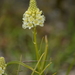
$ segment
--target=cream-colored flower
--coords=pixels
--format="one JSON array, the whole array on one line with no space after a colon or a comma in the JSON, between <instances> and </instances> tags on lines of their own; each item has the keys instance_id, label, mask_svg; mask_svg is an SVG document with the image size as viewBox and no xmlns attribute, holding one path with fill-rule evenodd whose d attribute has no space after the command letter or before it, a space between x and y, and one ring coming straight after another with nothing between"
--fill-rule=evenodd
<instances>
[{"instance_id":1,"label":"cream-colored flower","mask_svg":"<svg viewBox=\"0 0 75 75\"><path fill-rule=\"evenodd\" d=\"M4 74L4 72L6 68L5 60L4 57L0 57L0 75Z\"/></svg>"},{"instance_id":2,"label":"cream-colored flower","mask_svg":"<svg viewBox=\"0 0 75 75\"><path fill-rule=\"evenodd\" d=\"M33 22L33 23L35 26L39 25L39 22L41 22L37 19L36 18Z\"/></svg>"},{"instance_id":3,"label":"cream-colored flower","mask_svg":"<svg viewBox=\"0 0 75 75\"><path fill-rule=\"evenodd\" d=\"M28 9L23 15L23 21L22 28L26 29L27 28L31 29L32 28L38 26L36 25L40 26L44 26L44 24L45 18L43 14L42 16L42 11L40 11L36 4L36 0L30 0L30 3Z\"/></svg>"},{"instance_id":4,"label":"cream-colored flower","mask_svg":"<svg viewBox=\"0 0 75 75\"><path fill-rule=\"evenodd\" d=\"M32 16L28 18L28 22L30 22L30 23L34 22L34 17Z\"/></svg>"},{"instance_id":5,"label":"cream-colored flower","mask_svg":"<svg viewBox=\"0 0 75 75\"><path fill-rule=\"evenodd\" d=\"M0 75L4 74L4 70L0 67Z\"/></svg>"},{"instance_id":6,"label":"cream-colored flower","mask_svg":"<svg viewBox=\"0 0 75 75\"><path fill-rule=\"evenodd\" d=\"M27 28L31 29L33 26L33 24L32 23L28 23Z\"/></svg>"}]
</instances>

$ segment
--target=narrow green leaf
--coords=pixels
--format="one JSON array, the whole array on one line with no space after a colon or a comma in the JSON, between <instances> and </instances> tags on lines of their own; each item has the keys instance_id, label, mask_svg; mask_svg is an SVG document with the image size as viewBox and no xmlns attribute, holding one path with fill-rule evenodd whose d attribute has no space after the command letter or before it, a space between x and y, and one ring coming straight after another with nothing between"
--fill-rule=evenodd
<instances>
[{"instance_id":1,"label":"narrow green leaf","mask_svg":"<svg viewBox=\"0 0 75 75\"><path fill-rule=\"evenodd\" d=\"M35 71L38 66L38 64L39 64L41 60L44 55L44 52L40 57L33 71L31 75L33 75Z\"/></svg>"},{"instance_id":2,"label":"narrow green leaf","mask_svg":"<svg viewBox=\"0 0 75 75\"><path fill-rule=\"evenodd\" d=\"M39 53L41 54L42 45L43 43L44 37L43 37L40 44Z\"/></svg>"},{"instance_id":3,"label":"narrow green leaf","mask_svg":"<svg viewBox=\"0 0 75 75\"><path fill-rule=\"evenodd\" d=\"M7 66L13 64L19 64L33 71L39 74L39 72L35 71L34 70L33 68L27 65L26 64L19 61L10 61L12 62L8 62L7 65Z\"/></svg>"},{"instance_id":4,"label":"narrow green leaf","mask_svg":"<svg viewBox=\"0 0 75 75\"><path fill-rule=\"evenodd\" d=\"M45 66L46 61L45 60L47 59L48 47L48 43L47 36L45 36L45 40L46 44L44 54L45 52L43 59L44 63L43 61L41 65L41 71Z\"/></svg>"},{"instance_id":5,"label":"narrow green leaf","mask_svg":"<svg viewBox=\"0 0 75 75\"><path fill-rule=\"evenodd\" d=\"M42 75L43 72L50 66L52 62L51 62L41 71L40 75Z\"/></svg>"}]
</instances>

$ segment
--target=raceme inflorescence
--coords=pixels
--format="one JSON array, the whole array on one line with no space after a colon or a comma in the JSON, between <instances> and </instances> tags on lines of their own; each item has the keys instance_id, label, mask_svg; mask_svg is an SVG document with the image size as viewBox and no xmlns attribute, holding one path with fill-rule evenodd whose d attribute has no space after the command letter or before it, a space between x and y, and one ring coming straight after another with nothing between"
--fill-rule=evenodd
<instances>
[{"instance_id":1,"label":"raceme inflorescence","mask_svg":"<svg viewBox=\"0 0 75 75\"><path fill-rule=\"evenodd\" d=\"M3 75L5 72L6 66L4 57L0 57L0 75Z\"/></svg>"},{"instance_id":2,"label":"raceme inflorescence","mask_svg":"<svg viewBox=\"0 0 75 75\"><path fill-rule=\"evenodd\" d=\"M42 11L40 11L36 4L36 1L34 0L30 0L29 8L28 9L23 15L23 21L22 28L26 29L27 28L31 29L32 28L38 26L36 25L43 27L41 26L45 26L44 25L45 18L43 14L42 16Z\"/></svg>"}]
</instances>

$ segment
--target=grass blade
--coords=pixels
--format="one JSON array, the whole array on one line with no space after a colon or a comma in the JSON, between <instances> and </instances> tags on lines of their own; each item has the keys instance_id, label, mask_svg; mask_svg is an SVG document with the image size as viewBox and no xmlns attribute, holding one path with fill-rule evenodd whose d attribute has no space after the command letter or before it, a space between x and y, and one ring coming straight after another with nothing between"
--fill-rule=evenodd
<instances>
[{"instance_id":1,"label":"grass blade","mask_svg":"<svg viewBox=\"0 0 75 75\"><path fill-rule=\"evenodd\" d=\"M52 63L51 61L42 71L40 74L41 75L42 75L42 74Z\"/></svg>"},{"instance_id":2,"label":"grass blade","mask_svg":"<svg viewBox=\"0 0 75 75\"><path fill-rule=\"evenodd\" d=\"M38 64L39 64L41 60L44 55L44 52L39 59L31 75L33 75L38 66Z\"/></svg>"},{"instance_id":3,"label":"grass blade","mask_svg":"<svg viewBox=\"0 0 75 75\"><path fill-rule=\"evenodd\" d=\"M39 74L39 72L35 71L34 70L33 68L27 65L26 64L19 61L10 61L12 62L8 62L7 65L7 66L13 64L19 64L33 71Z\"/></svg>"}]
</instances>

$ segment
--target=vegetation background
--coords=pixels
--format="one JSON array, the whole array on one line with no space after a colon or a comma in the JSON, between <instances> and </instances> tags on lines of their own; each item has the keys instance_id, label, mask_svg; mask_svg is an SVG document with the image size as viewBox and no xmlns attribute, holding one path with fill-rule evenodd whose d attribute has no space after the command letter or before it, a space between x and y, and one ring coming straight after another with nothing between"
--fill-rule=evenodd
<instances>
[{"instance_id":1,"label":"vegetation background","mask_svg":"<svg viewBox=\"0 0 75 75\"><path fill-rule=\"evenodd\" d=\"M51 56L53 64L48 68L48 74L46 75L51 75L52 73L57 72L57 75L66 75L66 72L68 72L70 68L71 69L69 75L75 75L75 41L75 0L37 0L37 4L39 8L43 11L43 15L44 14L46 18L45 25L44 27L37 27L38 37L38 42L40 45L40 41L46 34L48 37L49 46L48 51L49 49L48 55L49 59ZM29 65L34 66L35 62L28 62L26 61L32 60L36 59L35 58L34 46L32 42L32 37L31 30L27 29L26 30L22 29L22 18L23 14L27 9L29 4L29 0L0 0L0 56L4 56L6 60L6 62L18 60L19 62L21 55L22 57L22 61ZM7 66L7 71L8 75L16 75L17 73L18 65L12 65L8 67ZM30 75L31 71L25 68L21 67L20 68L19 75ZM44 47L44 42L42 48L43 51Z\"/></svg>"}]
</instances>

